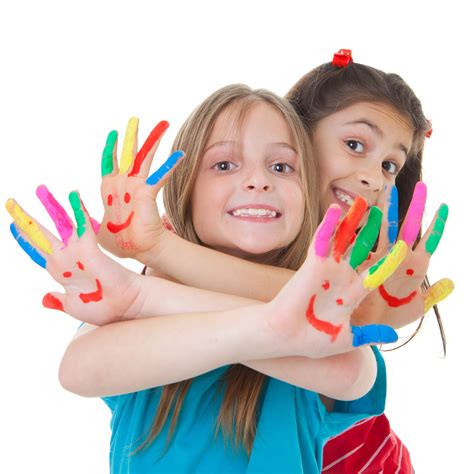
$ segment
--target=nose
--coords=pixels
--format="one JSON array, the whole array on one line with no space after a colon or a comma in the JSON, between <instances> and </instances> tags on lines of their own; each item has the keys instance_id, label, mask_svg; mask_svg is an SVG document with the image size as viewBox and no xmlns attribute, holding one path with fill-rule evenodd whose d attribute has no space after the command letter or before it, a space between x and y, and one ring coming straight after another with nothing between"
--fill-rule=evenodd
<instances>
[{"instance_id":1,"label":"nose","mask_svg":"<svg viewBox=\"0 0 474 474\"><path fill-rule=\"evenodd\" d=\"M259 167L253 167L245 177L243 181L243 187L248 191L269 191L272 189L272 185L271 180L266 170Z\"/></svg>"},{"instance_id":2,"label":"nose","mask_svg":"<svg viewBox=\"0 0 474 474\"><path fill-rule=\"evenodd\" d=\"M383 173L380 165L377 163L372 166L364 168L364 169L359 171L359 175L358 177L359 181L365 188L370 190L374 192L379 192L383 187Z\"/></svg>"}]
</instances>

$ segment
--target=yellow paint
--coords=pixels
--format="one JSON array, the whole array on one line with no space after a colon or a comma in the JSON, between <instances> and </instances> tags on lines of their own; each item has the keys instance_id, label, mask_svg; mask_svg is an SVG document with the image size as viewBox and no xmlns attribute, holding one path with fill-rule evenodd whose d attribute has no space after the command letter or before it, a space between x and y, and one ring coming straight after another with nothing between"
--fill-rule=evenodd
<instances>
[{"instance_id":1,"label":"yellow paint","mask_svg":"<svg viewBox=\"0 0 474 474\"><path fill-rule=\"evenodd\" d=\"M406 243L400 239L392 248L385 260L377 269L376 271L366 277L363 282L364 287L371 290L378 287L395 272L400 264L406 256L408 248Z\"/></svg>"},{"instance_id":2,"label":"yellow paint","mask_svg":"<svg viewBox=\"0 0 474 474\"><path fill-rule=\"evenodd\" d=\"M23 211L14 199L9 199L6 204L6 208L14 220L15 224L21 229L35 247L50 255L53 253L51 244L41 230L41 229L37 222Z\"/></svg>"},{"instance_id":3,"label":"yellow paint","mask_svg":"<svg viewBox=\"0 0 474 474\"><path fill-rule=\"evenodd\" d=\"M448 279L442 279L429 288L424 295L424 313L428 312L433 306L446 298L454 289L454 284L452 280Z\"/></svg>"},{"instance_id":4,"label":"yellow paint","mask_svg":"<svg viewBox=\"0 0 474 474\"><path fill-rule=\"evenodd\" d=\"M128 171L133 161L136 150L136 146L138 126L139 120L137 117L131 117L128 123L123 145L122 150L120 164L120 174L126 174Z\"/></svg>"}]
</instances>

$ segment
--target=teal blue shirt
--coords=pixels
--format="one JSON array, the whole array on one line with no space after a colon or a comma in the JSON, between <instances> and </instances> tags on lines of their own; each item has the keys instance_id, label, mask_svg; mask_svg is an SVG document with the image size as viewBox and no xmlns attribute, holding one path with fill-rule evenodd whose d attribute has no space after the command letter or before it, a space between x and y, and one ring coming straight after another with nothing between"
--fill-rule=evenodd
<instances>
[{"instance_id":1,"label":"teal blue shirt","mask_svg":"<svg viewBox=\"0 0 474 474\"><path fill-rule=\"evenodd\" d=\"M222 367L202 375L194 379L185 398L173 439L164 456L160 456L166 441L168 424L149 448L135 455L130 455L144 440L150 428L162 391L160 387L103 399L112 410L111 431L110 468L112 474L137 473L200 473L204 474L223 473L317 473L321 470L323 445L331 437L340 433L354 423L366 417L381 414L384 410L386 390L385 364L378 350L374 348L378 369L377 380L369 393L361 399L351 402L336 402L334 412L328 413L316 393L299 388L270 377L262 395L256 435L250 459L242 448L233 452L230 446L225 447L221 433L214 439L214 428L222 398L222 390L218 390L220 378L229 367Z\"/></svg>"}]
</instances>

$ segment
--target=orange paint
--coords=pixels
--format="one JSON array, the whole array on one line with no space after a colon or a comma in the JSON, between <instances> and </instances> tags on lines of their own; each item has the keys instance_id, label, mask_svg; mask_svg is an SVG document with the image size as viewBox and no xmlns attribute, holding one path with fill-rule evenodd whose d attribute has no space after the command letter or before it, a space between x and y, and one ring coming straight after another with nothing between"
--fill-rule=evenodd
<instances>
[{"instance_id":1,"label":"orange paint","mask_svg":"<svg viewBox=\"0 0 474 474\"><path fill-rule=\"evenodd\" d=\"M306 313L306 319L315 329L331 336L331 342L334 342L342 329L342 325L335 325L327 321L322 320L318 319L314 312L313 306L316 296L315 294L311 296L308 307Z\"/></svg>"},{"instance_id":2,"label":"orange paint","mask_svg":"<svg viewBox=\"0 0 474 474\"><path fill-rule=\"evenodd\" d=\"M43 298L42 303L44 307L51 309L59 310L64 312L64 308L63 305L60 300L52 295L53 294L47 293Z\"/></svg>"}]
</instances>

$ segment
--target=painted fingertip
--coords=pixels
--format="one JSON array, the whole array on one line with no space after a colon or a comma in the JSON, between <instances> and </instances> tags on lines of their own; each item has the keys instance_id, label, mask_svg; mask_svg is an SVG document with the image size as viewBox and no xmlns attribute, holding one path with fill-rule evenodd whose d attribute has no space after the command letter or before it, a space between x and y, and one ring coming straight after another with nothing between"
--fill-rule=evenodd
<instances>
[{"instance_id":1,"label":"painted fingertip","mask_svg":"<svg viewBox=\"0 0 474 474\"><path fill-rule=\"evenodd\" d=\"M424 313L427 313L432 307L440 302L449 296L453 292L454 288L454 282L449 279L442 279L429 288L426 292L424 296Z\"/></svg>"},{"instance_id":2,"label":"painted fingertip","mask_svg":"<svg viewBox=\"0 0 474 474\"><path fill-rule=\"evenodd\" d=\"M397 186L393 185L390 192L390 197L387 217L388 221L388 230L387 228L389 244L392 245L394 244L398 236L398 191Z\"/></svg>"},{"instance_id":3,"label":"painted fingertip","mask_svg":"<svg viewBox=\"0 0 474 474\"><path fill-rule=\"evenodd\" d=\"M139 119L136 117L131 117L128 122L123 145L120 163L119 170L120 168L120 174L125 174L129 169L134 157L134 151L136 143L136 139L138 130Z\"/></svg>"},{"instance_id":4,"label":"painted fingertip","mask_svg":"<svg viewBox=\"0 0 474 474\"><path fill-rule=\"evenodd\" d=\"M13 222L10 226L11 233L17 242L26 254L37 264L43 268L46 268L46 259L27 241L23 238Z\"/></svg>"},{"instance_id":5,"label":"painted fingertip","mask_svg":"<svg viewBox=\"0 0 474 474\"><path fill-rule=\"evenodd\" d=\"M449 208L447 204L442 204L439 209L437 215L436 219L435 224L431 233L425 244L425 250L431 255L435 252L438 246L444 232L445 226L449 213Z\"/></svg>"},{"instance_id":6,"label":"painted fingertip","mask_svg":"<svg viewBox=\"0 0 474 474\"><path fill-rule=\"evenodd\" d=\"M107 137L105 146L103 150L101 164L101 173L102 177L112 173L113 171L113 155L116 144L118 137L118 132L114 130L109 133Z\"/></svg>"},{"instance_id":7,"label":"painted fingertip","mask_svg":"<svg viewBox=\"0 0 474 474\"><path fill-rule=\"evenodd\" d=\"M151 175L150 175L146 181L146 184L151 186L155 185L162 179L163 179L166 174L175 167L180 159L184 156L184 151L178 150L171 154L163 165L156 171Z\"/></svg>"},{"instance_id":8,"label":"painted fingertip","mask_svg":"<svg viewBox=\"0 0 474 474\"><path fill-rule=\"evenodd\" d=\"M49 309L59 310L60 311L65 312L64 309L62 302L57 298L50 293L47 293L43 298L42 302L43 306Z\"/></svg>"},{"instance_id":9,"label":"painted fingertip","mask_svg":"<svg viewBox=\"0 0 474 474\"><path fill-rule=\"evenodd\" d=\"M416 184L411 202L405 220L403 227L402 239L411 247L415 241L421 226L421 222L426 201L427 195L427 186L421 181Z\"/></svg>"},{"instance_id":10,"label":"painted fingertip","mask_svg":"<svg viewBox=\"0 0 474 474\"><path fill-rule=\"evenodd\" d=\"M392 343L398 341L398 336L395 330L389 326L383 325L377 325L358 326L352 326L353 340L353 347L357 347L368 344L375 344Z\"/></svg>"},{"instance_id":11,"label":"painted fingertip","mask_svg":"<svg viewBox=\"0 0 474 474\"><path fill-rule=\"evenodd\" d=\"M323 258L327 257L329 250L329 243L332 236L342 213L342 209L337 205L333 204L328 209L319 228L315 237L314 244L314 250L316 255Z\"/></svg>"},{"instance_id":12,"label":"painted fingertip","mask_svg":"<svg viewBox=\"0 0 474 474\"><path fill-rule=\"evenodd\" d=\"M86 230L86 216L81 206L81 200L78 191L73 191L69 193L69 201L73 210L76 221L77 227L77 232L78 238L82 236Z\"/></svg>"}]
</instances>

